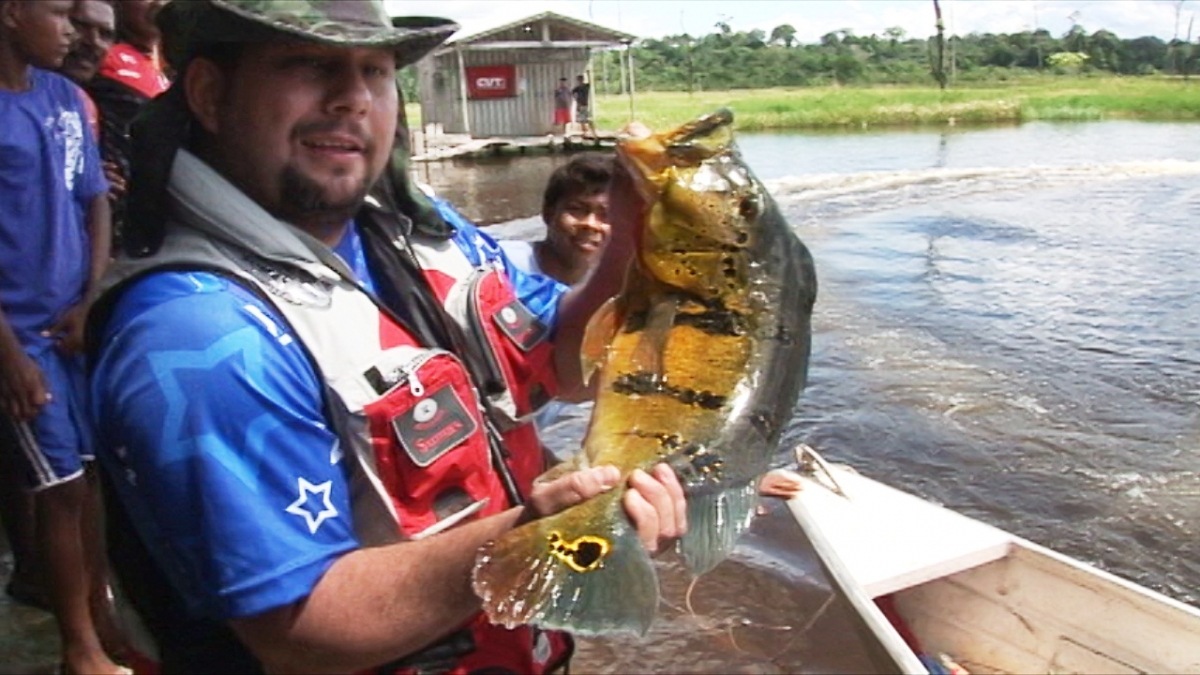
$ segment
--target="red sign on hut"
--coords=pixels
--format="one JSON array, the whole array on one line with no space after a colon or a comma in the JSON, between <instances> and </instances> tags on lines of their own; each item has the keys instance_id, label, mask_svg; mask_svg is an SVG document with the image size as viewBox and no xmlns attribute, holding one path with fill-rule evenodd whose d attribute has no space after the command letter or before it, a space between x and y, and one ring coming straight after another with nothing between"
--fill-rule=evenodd
<instances>
[{"instance_id":1,"label":"red sign on hut","mask_svg":"<svg viewBox=\"0 0 1200 675\"><path fill-rule=\"evenodd\" d=\"M515 65L488 65L486 66L469 66L465 68L468 87L468 99L488 99L512 97L517 93Z\"/></svg>"}]
</instances>

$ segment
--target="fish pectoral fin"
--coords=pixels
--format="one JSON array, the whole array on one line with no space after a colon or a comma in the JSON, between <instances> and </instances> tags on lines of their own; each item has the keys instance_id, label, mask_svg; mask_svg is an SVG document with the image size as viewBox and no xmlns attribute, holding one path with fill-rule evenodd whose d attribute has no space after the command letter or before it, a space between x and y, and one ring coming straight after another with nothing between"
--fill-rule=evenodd
<instances>
[{"instance_id":1,"label":"fish pectoral fin","mask_svg":"<svg viewBox=\"0 0 1200 675\"><path fill-rule=\"evenodd\" d=\"M610 298L591 316L586 327L581 349L581 365L583 381L588 382L597 369L602 366L607 356L607 349L618 329L617 298Z\"/></svg>"},{"instance_id":2,"label":"fish pectoral fin","mask_svg":"<svg viewBox=\"0 0 1200 675\"><path fill-rule=\"evenodd\" d=\"M632 356L631 361L637 370L654 375L659 382L664 374L664 356L679 307L678 301L674 298L655 303L649 310L645 325Z\"/></svg>"},{"instance_id":3,"label":"fish pectoral fin","mask_svg":"<svg viewBox=\"0 0 1200 675\"><path fill-rule=\"evenodd\" d=\"M688 530L678 543L678 549L693 574L700 575L710 570L727 557L741 536L749 527L759 501L756 481L723 491L688 496Z\"/></svg>"},{"instance_id":4,"label":"fish pectoral fin","mask_svg":"<svg viewBox=\"0 0 1200 675\"><path fill-rule=\"evenodd\" d=\"M624 632L646 634L655 614L658 601L658 582L652 562L621 508L619 496L623 491L614 490L563 512L516 528L480 549L472 576L473 588L491 621L509 628L530 623L546 629L560 629L584 636Z\"/></svg>"}]
</instances>

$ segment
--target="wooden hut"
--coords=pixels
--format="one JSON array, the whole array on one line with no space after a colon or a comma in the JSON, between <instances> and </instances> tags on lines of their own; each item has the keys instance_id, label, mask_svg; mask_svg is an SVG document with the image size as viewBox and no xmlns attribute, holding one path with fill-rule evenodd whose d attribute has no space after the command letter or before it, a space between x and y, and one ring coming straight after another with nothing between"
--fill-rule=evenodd
<instances>
[{"instance_id":1,"label":"wooden hut","mask_svg":"<svg viewBox=\"0 0 1200 675\"><path fill-rule=\"evenodd\" d=\"M627 47L636 36L550 12L537 15L450 42L416 65L423 124L449 134L467 134L475 138L541 136L552 133L555 89L560 78L567 78L571 86L576 85L576 76L583 75L591 82L591 55L593 51Z\"/></svg>"}]
</instances>

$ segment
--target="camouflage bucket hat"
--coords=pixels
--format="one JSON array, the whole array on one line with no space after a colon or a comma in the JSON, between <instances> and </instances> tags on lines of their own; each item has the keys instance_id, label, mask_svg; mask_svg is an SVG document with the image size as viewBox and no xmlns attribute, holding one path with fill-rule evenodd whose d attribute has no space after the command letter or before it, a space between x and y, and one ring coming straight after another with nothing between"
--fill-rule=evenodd
<instances>
[{"instance_id":1,"label":"camouflage bucket hat","mask_svg":"<svg viewBox=\"0 0 1200 675\"><path fill-rule=\"evenodd\" d=\"M395 48L398 68L413 63L446 40L460 27L448 19L425 17L389 17L381 0L171 0L159 11L156 21L161 31L165 58L178 72L190 58L196 44L222 42L256 42L289 37L337 46Z\"/></svg>"}]
</instances>

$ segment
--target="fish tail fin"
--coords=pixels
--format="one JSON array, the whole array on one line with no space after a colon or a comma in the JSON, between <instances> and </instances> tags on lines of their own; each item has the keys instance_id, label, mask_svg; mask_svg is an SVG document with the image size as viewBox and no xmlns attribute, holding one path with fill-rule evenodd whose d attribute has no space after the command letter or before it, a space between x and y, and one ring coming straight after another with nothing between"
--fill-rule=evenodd
<instances>
[{"instance_id":1,"label":"fish tail fin","mask_svg":"<svg viewBox=\"0 0 1200 675\"><path fill-rule=\"evenodd\" d=\"M583 636L620 632L646 633L653 619L658 605L658 581L653 565L631 524L620 509L620 491L613 491L560 513L516 528L483 547L478 555L472 578L474 589L491 621L511 628L525 623L545 628L567 630Z\"/></svg>"},{"instance_id":2,"label":"fish tail fin","mask_svg":"<svg viewBox=\"0 0 1200 675\"><path fill-rule=\"evenodd\" d=\"M728 556L741 536L749 527L759 500L756 481L747 485L717 492L688 496L688 530L678 543L678 548L689 568L696 576L710 570Z\"/></svg>"}]
</instances>

